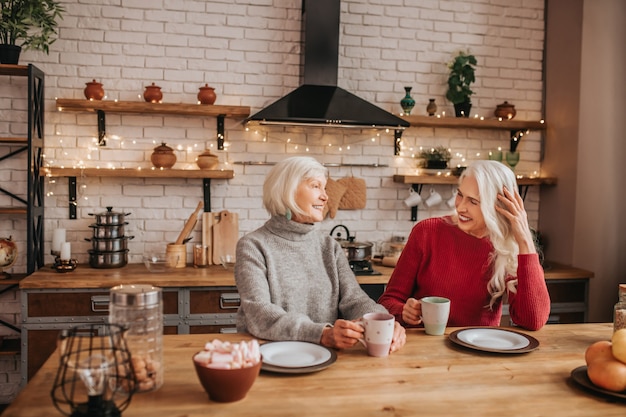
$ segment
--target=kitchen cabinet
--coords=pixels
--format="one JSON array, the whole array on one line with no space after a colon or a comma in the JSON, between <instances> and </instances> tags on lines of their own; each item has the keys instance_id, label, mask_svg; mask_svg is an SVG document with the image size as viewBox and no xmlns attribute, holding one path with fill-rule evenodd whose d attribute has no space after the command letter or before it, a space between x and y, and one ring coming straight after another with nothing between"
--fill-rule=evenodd
<instances>
[{"instance_id":1,"label":"kitchen cabinet","mask_svg":"<svg viewBox=\"0 0 626 417\"><path fill-rule=\"evenodd\" d=\"M26 189L19 192L8 188L14 181L0 185L0 192L10 197L15 204L5 207L0 207L0 214L11 216L26 216L26 275L30 274L43 265L44 255L43 246L44 224L44 183L40 173L43 160L44 130L45 74L33 64L25 65L0 65L0 76L17 77L25 77L27 81L25 94L27 102L26 110L27 116L27 137L6 137L0 138L0 146L8 148L7 152L0 157L0 163L26 154L23 168L26 173ZM5 121L10 125L12 120Z\"/></svg>"},{"instance_id":2,"label":"kitchen cabinet","mask_svg":"<svg viewBox=\"0 0 626 417\"><path fill-rule=\"evenodd\" d=\"M201 117L216 117L217 123L217 150L224 150L224 121L226 117L239 118L246 118L250 112L250 106L231 106L176 103L157 103L126 101L116 101L57 98L56 104L59 111L72 112L95 112L97 116L98 137L100 145L105 146L106 127L105 118L106 112L115 113L155 114ZM210 198L210 187L211 179L228 179L233 178L234 174L232 170L187 170L165 169L149 169L145 170L129 169L70 168L48 167L41 174L51 177L68 177L69 211L69 219L77 219L76 206L76 180L77 176L144 178L198 178L203 180L204 210L208 213L211 209Z\"/></svg>"}]
</instances>

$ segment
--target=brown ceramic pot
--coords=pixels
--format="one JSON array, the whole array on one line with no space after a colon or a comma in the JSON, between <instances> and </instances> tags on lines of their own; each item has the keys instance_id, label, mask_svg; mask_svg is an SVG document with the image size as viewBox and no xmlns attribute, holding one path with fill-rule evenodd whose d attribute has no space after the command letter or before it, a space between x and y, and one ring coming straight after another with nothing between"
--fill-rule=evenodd
<instances>
[{"instance_id":1,"label":"brown ceramic pot","mask_svg":"<svg viewBox=\"0 0 626 417\"><path fill-rule=\"evenodd\" d=\"M205 84L205 86L199 88L199 91L197 97L199 101L201 104L210 105L214 104L216 100L216 95L213 87L208 86L208 84Z\"/></svg>"},{"instance_id":2,"label":"brown ceramic pot","mask_svg":"<svg viewBox=\"0 0 626 417\"><path fill-rule=\"evenodd\" d=\"M506 101L505 102L497 106L494 112L494 115L499 118L506 119L512 119L516 116L516 111L514 105L511 104Z\"/></svg>"},{"instance_id":3,"label":"brown ceramic pot","mask_svg":"<svg viewBox=\"0 0 626 417\"><path fill-rule=\"evenodd\" d=\"M210 152L210 150L206 150L206 151L200 154L197 158L196 162L199 168L209 170L216 168L219 162L218 157Z\"/></svg>"},{"instance_id":4,"label":"brown ceramic pot","mask_svg":"<svg viewBox=\"0 0 626 417\"><path fill-rule=\"evenodd\" d=\"M103 84L98 82L94 78L91 82L87 82L84 90L84 94L87 99L92 100L100 100L104 97L104 93Z\"/></svg>"},{"instance_id":5,"label":"brown ceramic pot","mask_svg":"<svg viewBox=\"0 0 626 417\"><path fill-rule=\"evenodd\" d=\"M155 85L154 81L150 86L146 86L145 89L144 94L144 98L146 102L157 103L161 101L163 96L162 92L161 91L161 87Z\"/></svg>"},{"instance_id":6,"label":"brown ceramic pot","mask_svg":"<svg viewBox=\"0 0 626 417\"><path fill-rule=\"evenodd\" d=\"M154 166L158 168L171 168L175 164L177 159L172 148L168 146L164 143L156 147L153 152L151 156L151 161Z\"/></svg>"}]
</instances>

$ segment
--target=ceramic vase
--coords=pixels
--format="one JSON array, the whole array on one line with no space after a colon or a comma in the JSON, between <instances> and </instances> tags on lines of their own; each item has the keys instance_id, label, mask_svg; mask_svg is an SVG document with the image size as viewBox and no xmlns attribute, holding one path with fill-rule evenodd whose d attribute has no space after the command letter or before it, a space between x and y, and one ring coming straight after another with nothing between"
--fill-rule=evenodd
<instances>
[{"instance_id":1,"label":"ceramic vase","mask_svg":"<svg viewBox=\"0 0 626 417\"><path fill-rule=\"evenodd\" d=\"M427 106L426 109L429 116L434 116L437 111L437 106L434 98L430 98Z\"/></svg>"},{"instance_id":2,"label":"ceramic vase","mask_svg":"<svg viewBox=\"0 0 626 417\"><path fill-rule=\"evenodd\" d=\"M156 147L153 152L151 156L151 161L154 166L158 168L171 168L177 162L177 158L172 148L168 146L164 143Z\"/></svg>"},{"instance_id":3,"label":"ceramic vase","mask_svg":"<svg viewBox=\"0 0 626 417\"><path fill-rule=\"evenodd\" d=\"M412 110L415 105L415 100L411 97L410 92L411 94L412 87L404 87L405 91L405 96L401 99L400 104L402 108L405 115L410 115L411 110Z\"/></svg>"},{"instance_id":4,"label":"ceramic vase","mask_svg":"<svg viewBox=\"0 0 626 417\"><path fill-rule=\"evenodd\" d=\"M211 105L215 103L216 99L216 95L213 87L208 86L206 83L205 86L200 87L197 97L200 103L206 105Z\"/></svg>"},{"instance_id":5,"label":"ceramic vase","mask_svg":"<svg viewBox=\"0 0 626 417\"><path fill-rule=\"evenodd\" d=\"M161 91L161 87L155 85L154 81L150 86L146 86L145 89L144 94L144 98L146 102L157 103L161 101L163 96L162 92Z\"/></svg>"},{"instance_id":6,"label":"ceramic vase","mask_svg":"<svg viewBox=\"0 0 626 417\"><path fill-rule=\"evenodd\" d=\"M499 105L497 105L494 114L497 118L500 118L505 120L514 118L516 114L515 106L505 101L505 102Z\"/></svg>"},{"instance_id":7,"label":"ceramic vase","mask_svg":"<svg viewBox=\"0 0 626 417\"><path fill-rule=\"evenodd\" d=\"M84 90L84 94L87 99L92 100L100 100L104 97L104 93L103 84L98 82L94 78L91 82L87 82Z\"/></svg>"},{"instance_id":8,"label":"ceramic vase","mask_svg":"<svg viewBox=\"0 0 626 417\"><path fill-rule=\"evenodd\" d=\"M204 169L211 170L216 168L219 162L218 157L210 152L210 150L206 150L206 151L200 154L197 158L196 163L200 169Z\"/></svg>"}]
</instances>

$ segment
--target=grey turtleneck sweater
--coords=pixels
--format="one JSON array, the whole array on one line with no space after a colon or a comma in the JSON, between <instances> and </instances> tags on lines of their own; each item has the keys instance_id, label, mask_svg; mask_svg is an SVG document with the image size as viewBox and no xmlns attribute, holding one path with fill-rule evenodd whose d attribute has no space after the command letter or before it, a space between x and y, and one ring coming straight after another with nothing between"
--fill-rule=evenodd
<instances>
[{"instance_id":1,"label":"grey turtleneck sweater","mask_svg":"<svg viewBox=\"0 0 626 417\"><path fill-rule=\"evenodd\" d=\"M385 308L373 301L360 287L349 265L346 255L338 242L328 234L321 233L316 225L303 224L288 220L283 216L273 216L263 226L241 238L237 244L235 278L241 301L237 316L237 329L241 332L247 332L258 338L270 340L295 340L319 343L324 327L339 318L351 320L360 318L367 312L386 312Z\"/></svg>"}]
</instances>

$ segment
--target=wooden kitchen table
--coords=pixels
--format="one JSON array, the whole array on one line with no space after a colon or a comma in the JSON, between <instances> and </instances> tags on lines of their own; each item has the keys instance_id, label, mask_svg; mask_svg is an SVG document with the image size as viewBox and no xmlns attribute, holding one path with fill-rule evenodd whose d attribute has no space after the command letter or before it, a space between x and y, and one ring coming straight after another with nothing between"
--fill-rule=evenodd
<instances>
[{"instance_id":1,"label":"wooden kitchen table","mask_svg":"<svg viewBox=\"0 0 626 417\"><path fill-rule=\"evenodd\" d=\"M527 333L539 340L540 346L534 351L522 354L491 354L459 347L448 340L448 336L455 328L448 328L445 336L428 336L420 329L407 330L407 344L403 349L385 358L368 357L361 346L338 352L337 361L330 367L317 373L289 375L262 372L246 397L242 401L231 403L218 403L210 401L197 380L191 358L206 342L216 338L235 341L247 338L245 334L212 334L168 335L164 336L165 383L158 391L134 395L130 406L121 414L125 417L264 416L477 416L485 417L530 416L568 417L585 416L626 416L626 402L613 402L582 390L569 381L570 371L584 364L584 352L592 342L611 338L612 324L549 324L539 331ZM53 406L50 393L58 363L56 352L46 363L5 411L2 417L49 417L62 414Z\"/></svg>"}]
</instances>

